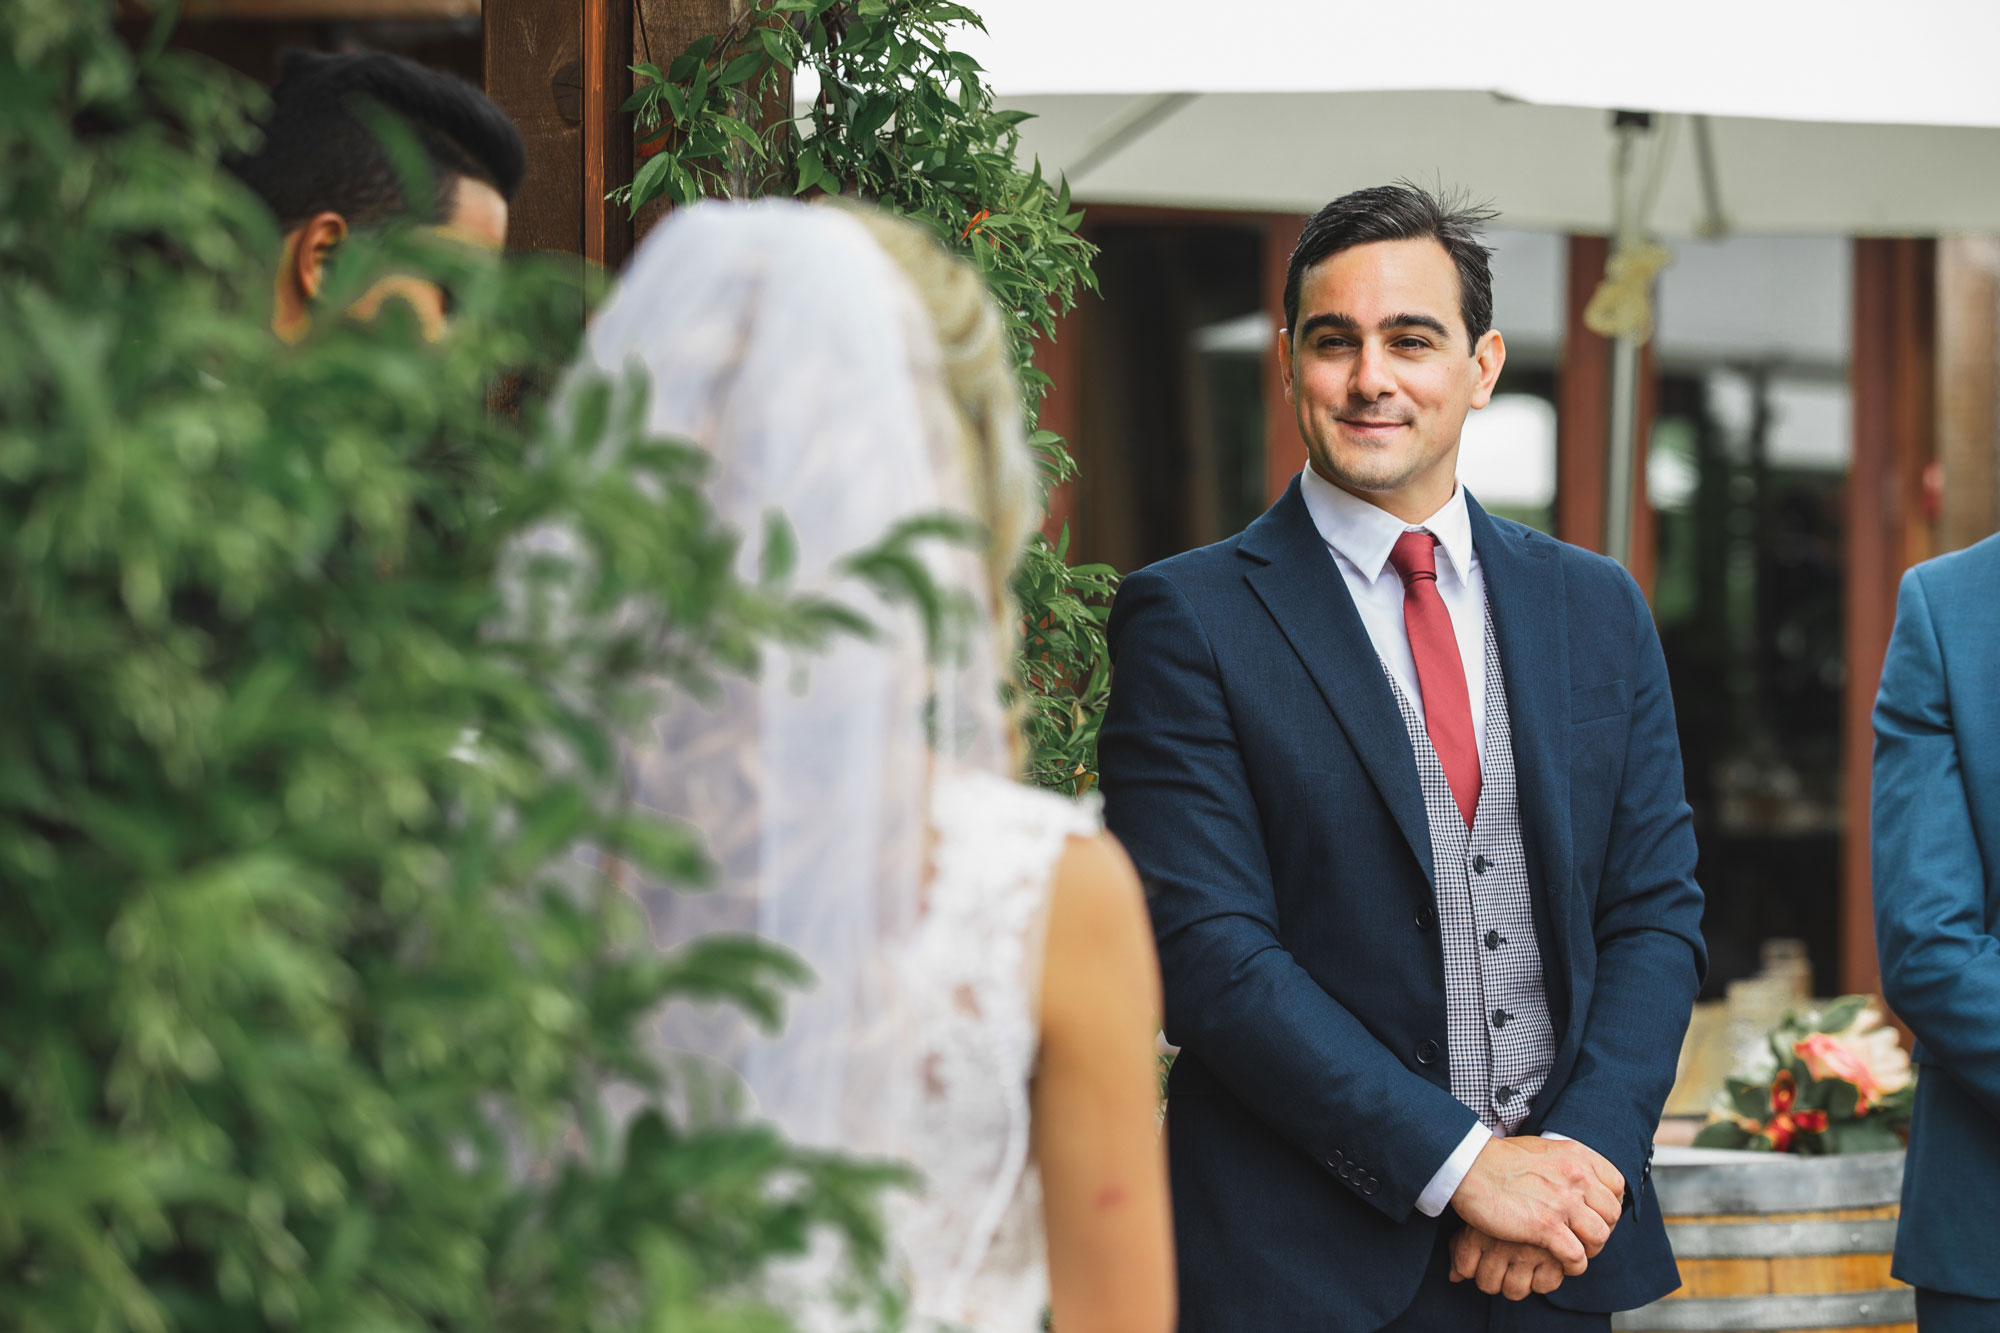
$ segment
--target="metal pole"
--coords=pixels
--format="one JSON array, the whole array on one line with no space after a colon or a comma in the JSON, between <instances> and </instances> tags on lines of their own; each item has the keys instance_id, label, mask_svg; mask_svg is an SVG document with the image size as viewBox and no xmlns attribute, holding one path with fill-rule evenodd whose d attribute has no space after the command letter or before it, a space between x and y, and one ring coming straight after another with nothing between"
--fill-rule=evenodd
<instances>
[{"instance_id":1,"label":"metal pole","mask_svg":"<svg viewBox=\"0 0 2000 1333\"><path fill-rule=\"evenodd\" d=\"M1632 551L1638 419L1638 401L1642 346L1636 339L1621 337L1614 340L1612 354L1603 553L1630 568Z\"/></svg>"},{"instance_id":2,"label":"metal pole","mask_svg":"<svg viewBox=\"0 0 2000 1333\"><path fill-rule=\"evenodd\" d=\"M1635 481L1642 341L1628 332L1614 338L1607 441L1606 486L1603 552L1630 569L1632 560ZM1614 111L1612 121L1616 142L1613 171L1615 216L1614 255L1639 242L1644 235L1653 202L1654 187L1634 193L1635 152L1639 138L1653 132L1653 119L1649 112Z\"/></svg>"}]
</instances>

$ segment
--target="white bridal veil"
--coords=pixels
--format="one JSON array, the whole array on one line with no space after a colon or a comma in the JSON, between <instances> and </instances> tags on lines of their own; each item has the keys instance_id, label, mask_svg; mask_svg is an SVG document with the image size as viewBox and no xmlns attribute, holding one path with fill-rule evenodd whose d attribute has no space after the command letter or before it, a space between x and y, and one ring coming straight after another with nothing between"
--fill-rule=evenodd
<instances>
[{"instance_id":1,"label":"white bridal veil","mask_svg":"<svg viewBox=\"0 0 2000 1333\"><path fill-rule=\"evenodd\" d=\"M1001 582L1032 508L1032 484L1011 379L994 383L995 346L1005 335L985 298L949 301L925 274L978 287L977 278L907 226L833 207L768 202L700 205L680 211L648 238L588 336L587 363L615 376L641 365L650 386L650 428L695 443L715 457L711 494L720 514L745 535L745 573L753 572L766 515L781 511L797 536L796 585L836 595L863 612L878 632L793 661L773 654L759 679L730 682L720 700L702 703L662 691L664 710L631 749L628 780L640 806L700 828L719 872L709 892L692 894L643 881L634 885L664 949L715 931L755 932L796 952L817 979L792 1001L782 1034L765 1038L732 1010L679 1005L660 1021L661 1043L735 1072L758 1112L800 1143L893 1155L917 1090L894 962L922 910L927 850L927 791L942 769L1014 769L998 688L1006 604ZM922 621L909 607L885 604L839 570L841 557L877 542L899 521L942 511L976 514L994 531L987 551L930 540L922 549L933 578L979 608L945 661L928 662Z\"/></svg>"}]
</instances>

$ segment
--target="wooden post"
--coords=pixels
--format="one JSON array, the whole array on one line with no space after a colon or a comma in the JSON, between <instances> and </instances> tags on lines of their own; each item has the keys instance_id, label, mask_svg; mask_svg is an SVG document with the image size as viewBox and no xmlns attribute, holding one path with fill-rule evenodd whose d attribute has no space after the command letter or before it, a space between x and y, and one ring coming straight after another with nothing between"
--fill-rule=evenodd
<instances>
[{"instance_id":1,"label":"wooden post","mask_svg":"<svg viewBox=\"0 0 2000 1333\"><path fill-rule=\"evenodd\" d=\"M1062 437L1074 456L1079 446L1078 439L1081 421L1081 350L1084 333L1085 310L1080 306L1059 318L1054 336L1037 341L1034 362L1052 381L1040 405L1039 426ZM1058 540L1065 524L1074 524L1078 506L1078 478L1073 478L1052 490L1042 530L1051 542Z\"/></svg>"},{"instance_id":2,"label":"wooden post","mask_svg":"<svg viewBox=\"0 0 2000 1333\"><path fill-rule=\"evenodd\" d=\"M1923 472L1931 457L1934 427L1936 242L1923 239L1859 239L1854 244L1854 296L1852 356L1853 447L1845 505L1844 653L1846 680L1842 710L1843 831L1840 892L1841 990L1868 994L1880 989L1873 928L1869 840L1873 705L1892 624L1901 572L1930 553L1930 533L1924 510Z\"/></svg>"},{"instance_id":3,"label":"wooden post","mask_svg":"<svg viewBox=\"0 0 2000 1333\"><path fill-rule=\"evenodd\" d=\"M583 170L585 104L583 10L563 0L485 0L483 28L484 81L487 94L513 118L526 146L527 171L510 211L509 249L584 253Z\"/></svg>"},{"instance_id":4,"label":"wooden post","mask_svg":"<svg viewBox=\"0 0 2000 1333\"><path fill-rule=\"evenodd\" d=\"M1939 490L1939 549L1955 551L2000 530L2000 240L1992 237L1950 237L1937 242L1937 383Z\"/></svg>"},{"instance_id":5,"label":"wooden post","mask_svg":"<svg viewBox=\"0 0 2000 1333\"><path fill-rule=\"evenodd\" d=\"M1603 275L1609 251L1607 238L1574 234L1568 239L1565 330L1558 386L1557 488L1555 510L1556 537L1598 552L1604 549L1604 517L1610 402L1612 343L1584 325L1583 312ZM1659 398L1655 345L1650 341L1642 352L1638 411L1639 441L1635 459L1631 573L1650 600L1657 563L1657 516L1650 503L1646 485L1647 445Z\"/></svg>"},{"instance_id":6,"label":"wooden post","mask_svg":"<svg viewBox=\"0 0 2000 1333\"><path fill-rule=\"evenodd\" d=\"M1607 422L1610 410L1611 342L1591 332L1583 323L1582 312L1603 273L1609 249L1606 237L1572 235L1567 240L1566 321L1558 385L1557 484L1555 510L1556 537L1597 552L1603 549Z\"/></svg>"},{"instance_id":7,"label":"wooden post","mask_svg":"<svg viewBox=\"0 0 2000 1333\"><path fill-rule=\"evenodd\" d=\"M515 121L526 145L528 168L510 214L509 248L570 253L615 269L630 251L632 231L623 207L606 201L609 191L629 181L634 167L629 119L619 109L631 91L633 0L485 0L482 56L486 91Z\"/></svg>"},{"instance_id":8,"label":"wooden post","mask_svg":"<svg viewBox=\"0 0 2000 1333\"><path fill-rule=\"evenodd\" d=\"M1306 451L1291 404L1285 400L1275 337L1265 351L1266 402L1265 419L1266 481L1268 497L1274 503L1306 463ZM1263 230L1263 275L1264 305L1273 330L1286 327L1283 298L1288 261L1308 219L1298 215L1274 214L1266 217Z\"/></svg>"},{"instance_id":9,"label":"wooden post","mask_svg":"<svg viewBox=\"0 0 2000 1333\"><path fill-rule=\"evenodd\" d=\"M633 79L630 70L635 7L632 0L583 0L582 30L584 111L582 145L582 253L586 259L616 270L630 251L633 230L626 207L607 201L607 193L630 182L634 161L630 116L620 109L632 91Z\"/></svg>"}]
</instances>

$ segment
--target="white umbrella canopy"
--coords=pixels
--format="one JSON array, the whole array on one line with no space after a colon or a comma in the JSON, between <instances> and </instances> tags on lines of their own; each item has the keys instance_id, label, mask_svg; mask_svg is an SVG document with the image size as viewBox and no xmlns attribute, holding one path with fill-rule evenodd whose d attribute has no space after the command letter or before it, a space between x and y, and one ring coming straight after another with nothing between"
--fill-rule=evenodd
<instances>
[{"instance_id":1,"label":"white umbrella canopy","mask_svg":"<svg viewBox=\"0 0 2000 1333\"><path fill-rule=\"evenodd\" d=\"M1612 228L1610 108L1667 113L1659 133L1678 133L1651 223L1667 236L1715 228L1768 233L1908 234L2000 229L2000 4L1990 0L1905 0L1892 11L1847 0L1684 0L1670 7L1591 0L1435 0L1418 8L1345 0L1153 0L1142 8L1106 0L998 0L985 11L988 34L967 34L965 47L986 66L1001 103L1038 116L1023 126L1023 151L1066 173L1082 201L1304 212L1347 190L1403 177L1463 186L1499 207L1508 225L1599 232Z\"/></svg>"}]
</instances>

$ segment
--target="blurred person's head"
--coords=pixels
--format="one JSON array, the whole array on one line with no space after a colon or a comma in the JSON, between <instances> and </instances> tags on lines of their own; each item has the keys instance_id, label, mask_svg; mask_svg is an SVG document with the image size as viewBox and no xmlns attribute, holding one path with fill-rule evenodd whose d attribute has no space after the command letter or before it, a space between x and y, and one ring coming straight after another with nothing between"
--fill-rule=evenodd
<instances>
[{"instance_id":1,"label":"blurred person's head","mask_svg":"<svg viewBox=\"0 0 2000 1333\"><path fill-rule=\"evenodd\" d=\"M1427 518L1453 496L1460 436L1466 415L1489 401L1506 356L1502 337L1492 326L1490 254L1479 233L1493 212L1405 184L1357 190L1326 205L1309 220L1289 261L1284 297L1286 327L1277 334L1284 384L1314 470L1331 482L1413 523Z\"/></svg>"},{"instance_id":2,"label":"blurred person's head","mask_svg":"<svg viewBox=\"0 0 2000 1333\"><path fill-rule=\"evenodd\" d=\"M286 338L302 336L325 278L327 259L350 233L398 220L426 225L463 242L497 252L505 244L509 203L525 172L525 153L519 133L504 112L475 88L460 79L384 52L327 54L297 51L286 54L258 149L227 164L271 208L285 236L276 282L273 327ZM351 308L356 316L369 319L390 296L409 302L427 332L442 328L447 300L436 284L406 274L375 283ZM416 198L381 129L383 113L403 125L428 162L428 193Z\"/></svg>"}]
</instances>

